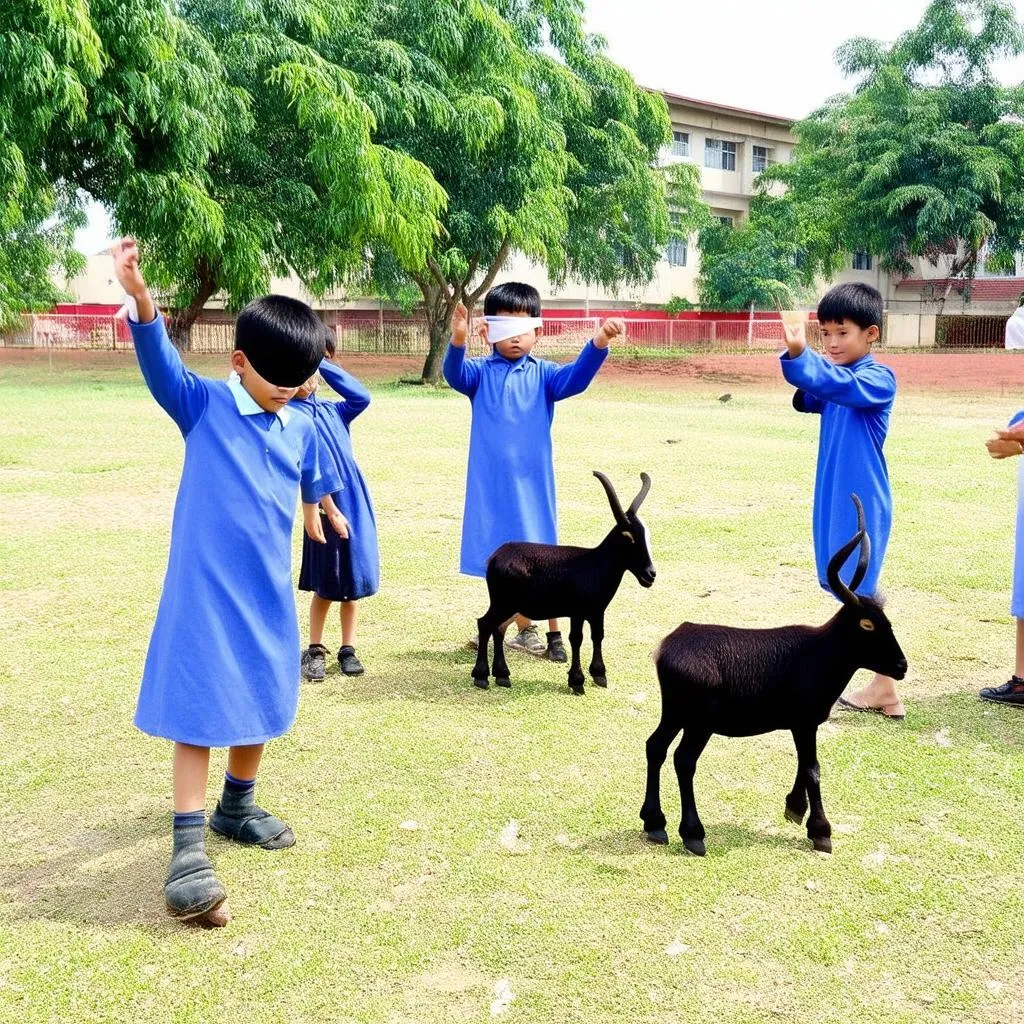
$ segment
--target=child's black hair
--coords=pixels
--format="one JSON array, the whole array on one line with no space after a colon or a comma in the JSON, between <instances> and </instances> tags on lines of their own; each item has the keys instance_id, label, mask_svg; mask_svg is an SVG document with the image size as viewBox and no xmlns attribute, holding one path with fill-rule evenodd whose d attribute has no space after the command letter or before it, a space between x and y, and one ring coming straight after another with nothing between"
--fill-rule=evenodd
<instances>
[{"instance_id":1,"label":"child's black hair","mask_svg":"<svg viewBox=\"0 0 1024 1024\"><path fill-rule=\"evenodd\" d=\"M236 321L235 347L243 352L257 373L273 385L285 388L299 387L315 372L326 351L325 326L310 306L290 297L272 294L253 300L240 311Z\"/></svg>"},{"instance_id":2,"label":"child's black hair","mask_svg":"<svg viewBox=\"0 0 1024 1024\"><path fill-rule=\"evenodd\" d=\"M530 285L518 282L506 282L492 288L487 294L484 301L484 314L489 317L503 313L525 313L532 317L541 317L541 296L537 289Z\"/></svg>"},{"instance_id":3,"label":"child's black hair","mask_svg":"<svg viewBox=\"0 0 1024 1024\"><path fill-rule=\"evenodd\" d=\"M839 323L845 320L849 320L863 330L875 325L881 332L883 320L883 301L881 293L873 287L864 283L855 282L842 284L831 289L821 300L818 306L817 317L819 323Z\"/></svg>"},{"instance_id":4,"label":"child's black hair","mask_svg":"<svg viewBox=\"0 0 1024 1024\"><path fill-rule=\"evenodd\" d=\"M336 334L334 328L325 324L325 350L328 358L333 358L336 352L337 343L336 342Z\"/></svg>"}]
</instances>

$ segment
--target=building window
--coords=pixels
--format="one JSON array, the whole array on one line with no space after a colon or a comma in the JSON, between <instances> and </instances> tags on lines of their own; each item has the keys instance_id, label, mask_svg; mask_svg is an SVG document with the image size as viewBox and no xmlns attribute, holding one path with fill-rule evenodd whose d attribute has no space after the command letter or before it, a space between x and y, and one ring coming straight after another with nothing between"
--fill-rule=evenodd
<instances>
[{"instance_id":1,"label":"building window","mask_svg":"<svg viewBox=\"0 0 1024 1024\"><path fill-rule=\"evenodd\" d=\"M705 167L729 171L736 171L736 143L712 138L705 138Z\"/></svg>"},{"instance_id":2,"label":"building window","mask_svg":"<svg viewBox=\"0 0 1024 1024\"><path fill-rule=\"evenodd\" d=\"M770 163L770 152L768 147L754 145L752 148L752 169L755 174L766 170Z\"/></svg>"},{"instance_id":3,"label":"building window","mask_svg":"<svg viewBox=\"0 0 1024 1024\"><path fill-rule=\"evenodd\" d=\"M675 156L686 157L690 157L690 136L688 132L677 131L673 130L672 134L673 138L671 149L671 154Z\"/></svg>"},{"instance_id":4,"label":"building window","mask_svg":"<svg viewBox=\"0 0 1024 1024\"><path fill-rule=\"evenodd\" d=\"M852 266L853 270L868 271L872 270L872 256L866 252L858 251L853 253Z\"/></svg>"},{"instance_id":5,"label":"building window","mask_svg":"<svg viewBox=\"0 0 1024 1024\"><path fill-rule=\"evenodd\" d=\"M716 218L721 225L728 228L734 228L734 217L730 215L717 215Z\"/></svg>"},{"instance_id":6,"label":"building window","mask_svg":"<svg viewBox=\"0 0 1024 1024\"><path fill-rule=\"evenodd\" d=\"M683 267L687 266L688 248L686 238L677 237L671 239L666 249L666 258L670 266ZM680 222L680 213L671 213L670 218L673 229L678 229Z\"/></svg>"}]
</instances>

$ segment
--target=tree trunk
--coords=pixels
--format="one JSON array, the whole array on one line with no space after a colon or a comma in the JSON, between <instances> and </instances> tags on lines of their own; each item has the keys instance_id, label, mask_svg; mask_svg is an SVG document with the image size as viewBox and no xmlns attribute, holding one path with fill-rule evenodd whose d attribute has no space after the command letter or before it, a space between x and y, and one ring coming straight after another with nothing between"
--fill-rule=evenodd
<instances>
[{"instance_id":1,"label":"tree trunk","mask_svg":"<svg viewBox=\"0 0 1024 1024\"><path fill-rule=\"evenodd\" d=\"M436 384L441 378L442 365L450 331L450 325L443 321L436 322L432 317L429 323L430 337L430 347L423 367L422 376L423 383Z\"/></svg>"},{"instance_id":2,"label":"tree trunk","mask_svg":"<svg viewBox=\"0 0 1024 1024\"><path fill-rule=\"evenodd\" d=\"M196 268L199 285L189 306L172 312L168 318L168 334L173 344L183 353L191 350L191 328L208 301L217 291L216 279L212 269L206 259L200 259Z\"/></svg>"}]
</instances>

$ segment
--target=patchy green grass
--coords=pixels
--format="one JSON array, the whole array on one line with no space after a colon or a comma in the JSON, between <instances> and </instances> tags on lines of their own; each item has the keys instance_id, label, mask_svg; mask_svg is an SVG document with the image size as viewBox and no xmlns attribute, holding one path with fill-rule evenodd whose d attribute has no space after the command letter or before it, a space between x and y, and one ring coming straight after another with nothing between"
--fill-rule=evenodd
<instances>
[{"instance_id":1,"label":"patchy green grass","mask_svg":"<svg viewBox=\"0 0 1024 1024\"><path fill-rule=\"evenodd\" d=\"M0 828L0 1021L447 1023L491 1020L495 983L504 978L515 995L502 1018L524 1024L717 1021L908 1022L1019 1021L1024 1013L1022 843L1024 714L978 703L976 688L1006 679L1014 640L1008 608L1015 467L987 460L980 441L1012 411L1001 399L902 394L888 449L898 509L887 569L891 616L910 661L905 725L841 715L821 730L824 801L836 832L834 856L820 857L781 813L796 763L788 736L712 741L699 767L696 791L709 842L704 861L643 843L639 825L645 741L659 714L651 651L682 618L765 625L825 619L832 607L814 579L809 516L817 421L790 412L786 388L732 384L733 401L722 405L714 382L673 391L606 380L560 408L554 429L563 539L596 543L610 517L592 467L607 471L625 496L647 469L654 485L645 509L659 575L651 592L626 579L610 611L606 652L611 688L572 699L560 666L512 658L513 690L475 691L463 642L485 603L482 584L456 574L469 408L460 395L384 384L355 428L355 446L375 497L382 536L383 592L365 605L359 645L367 676L304 687L295 729L268 749L260 799L292 822L300 843L282 854L209 844L236 916L228 929L200 932L164 918L160 889L169 853L169 747L131 728L137 683L163 574L182 443L129 364L54 362L0 367ZM679 807L670 761L662 777L671 830ZM498 836L515 819L521 840L509 851Z\"/></svg>"}]
</instances>

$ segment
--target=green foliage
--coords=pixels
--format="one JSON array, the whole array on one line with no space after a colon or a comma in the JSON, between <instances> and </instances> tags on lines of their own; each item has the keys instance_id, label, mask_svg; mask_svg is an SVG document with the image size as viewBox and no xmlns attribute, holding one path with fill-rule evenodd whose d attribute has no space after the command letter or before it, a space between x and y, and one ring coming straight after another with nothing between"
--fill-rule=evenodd
<instances>
[{"instance_id":1,"label":"green foliage","mask_svg":"<svg viewBox=\"0 0 1024 1024\"><path fill-rule=\"evenodd\" d=\"M664 305L665 312L670 316L674 316L682 312L694 309L697 306L687 298L679 296L672 296Z\"/></svg>"},{"instance_id":2,"label":"green foliage","mask_svg":"<svg viewBox=\"0 0 1024 1024\"><path fill-rule=\"evenodd\" d=\"M398 261L386 250L374 248L374 272L380 286L389 290L402 280L413 280L421 290L432 327L433 348L423 373L435 380L454 307L461 300L472 306L491 284L513 251L544 266L554 283L572 276L610 288L650 280L669 233L666 180L653 164L671 129L663 98L638 88L627 73L606 57L601 41L584 33L580 0L505 0L465 4L447 0L414 0L392 7L368 5L376 16L354 28L363 38L351 46L356 74L378 82L394 56L374 42L383 36L404 47L412 62L393 86L416 97L417 110L392 102L375 105L381 141L427 164L449 198L441 232L426 259L416 266Z\"/></svg>"},{"instance_id":3,"label":"green foliage","mask_svg":"<svg viewBox=\"0 0 1024 1024\"><path fill-rule=\"evenodd\" d=\"M752 201L750 217L734 228L712 222L700 232L701 267L698 282L701 308L729 311L757 308L791 308L796 304L794 291L801 279L805 262L794 208L788 201L765 195Z\"/></svg>"},{"instance_id":4,"label":"green foliage","mask_svg":"<svg viewBox=\"0 0 1024 1024\"><path fill-rule=\"evenodd\" d=\"M913 272L916 259L947 260L949 276L973 275L984 249L992 266L1010 268L1024 235L1024 87L1003 88L994 80L994 61L1024 52L1024 34L1010 3L999 0L933 0L919 24L889 45L863 39L850 40L836 55L843 70L859 79L854 93L836 97L793 128L799 140L792 164L772 166L762 180L785 183L801 224L814 224L813 235L802 240L809 272L832 273L852 249L878 254L882 268L903 275Z\"/></svg>"}]
</instances>

